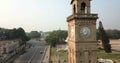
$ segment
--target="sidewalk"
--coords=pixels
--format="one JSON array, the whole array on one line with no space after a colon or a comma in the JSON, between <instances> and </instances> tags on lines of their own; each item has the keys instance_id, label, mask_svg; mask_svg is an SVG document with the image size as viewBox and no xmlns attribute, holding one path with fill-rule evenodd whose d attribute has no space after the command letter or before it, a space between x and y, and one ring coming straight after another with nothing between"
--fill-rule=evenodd
<instances>
[{"instance_id":1,"label":"sidewalk","mask_svg":"<svg viewBox=\"0 0 120 63\"><path fill-rule=\"evenodd\" d=\"M47 48L43 59L42 63L49 63L50 57L50 46L47 46Z\"/></svg>"},{"instance_id":2,"label":"sidewalk","mask_svg":"<svg viewBox=\"0 0 120 63\"><path fill-rule=\"evenodd\" d=\"M14 56L4 63L13 63L15 59L19 57L19 56L25 52L26 51L23 51L19 53Z\"/></svg>"}]
</instances>

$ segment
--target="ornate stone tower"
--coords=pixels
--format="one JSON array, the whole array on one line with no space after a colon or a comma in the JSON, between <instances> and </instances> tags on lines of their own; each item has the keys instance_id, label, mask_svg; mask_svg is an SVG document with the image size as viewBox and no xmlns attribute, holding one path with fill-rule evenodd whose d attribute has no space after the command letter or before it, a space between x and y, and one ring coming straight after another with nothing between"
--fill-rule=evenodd
<instances>
[{"instance_id":1,"label":"ornate stone tower","mask_svg":"<svg viewBox=\"0 0 120 63\"><path fill-rule=\"evenodd\" d=\"M96 33L96 21L98 18L98 16L99 15L95 14L90 13L90 1L92 0L72 0L71 3L73 11L71 16L67 17L68 27L68 48L69 46L68 53L68 62L71 63L97 63L97 51L96 53L97 48Z\"/></svg>"}]
</instances>

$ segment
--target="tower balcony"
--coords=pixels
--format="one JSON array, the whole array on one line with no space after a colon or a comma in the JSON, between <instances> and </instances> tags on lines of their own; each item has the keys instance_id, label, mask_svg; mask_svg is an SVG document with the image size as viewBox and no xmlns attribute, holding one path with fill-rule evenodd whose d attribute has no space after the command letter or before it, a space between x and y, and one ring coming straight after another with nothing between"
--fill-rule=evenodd
<instances>
[{"instance_id":1,"label":"tower balcony","mask_svg":"<svg viewBox=\"0 0 120 63\"><path fill-rule=\"evenodd\" d=\"M75 19L97 19L98 18L98 14L73 14L67 17L67 21L68 21Z\"/></svg>"}]
</instances>

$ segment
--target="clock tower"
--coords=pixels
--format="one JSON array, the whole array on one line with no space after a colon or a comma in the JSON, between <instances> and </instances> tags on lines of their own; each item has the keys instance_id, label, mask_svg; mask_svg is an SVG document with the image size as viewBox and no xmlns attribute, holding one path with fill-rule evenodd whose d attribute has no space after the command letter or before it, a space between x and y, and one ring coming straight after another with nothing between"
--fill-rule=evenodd
<instances>
[{"instance_id":1,"label":"clock tower","mask_svg":"<svg viewBox=\"0 0 120 63\"><path fill-rule=\"evenodd\" d=\"M73 0L71 1L72 9L72 16L71 14L68 18L67 16L68 28L68 63L97 63L97 51L96 53L97 47L96 32L96 20L98 19L98 15L96 14L92 14L90 11L91 7L90 9L91 6L90 5L91 0Z\"/></svg>"}]
</instances>

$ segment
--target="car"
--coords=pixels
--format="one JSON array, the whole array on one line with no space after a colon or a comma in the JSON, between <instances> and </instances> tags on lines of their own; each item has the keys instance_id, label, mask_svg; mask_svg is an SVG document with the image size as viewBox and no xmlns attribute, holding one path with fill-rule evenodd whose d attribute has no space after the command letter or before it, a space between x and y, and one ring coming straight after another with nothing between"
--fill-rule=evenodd
<instances>
[{"instance_id":1,"label":"car","mask_svg":"<svg viewBox=\"0 0 120 63\"><path fill-rule=\"evenodd\" d=\"M43 51L40 51L40 54L43 54Z\"/></svg>"}]
</instances>

